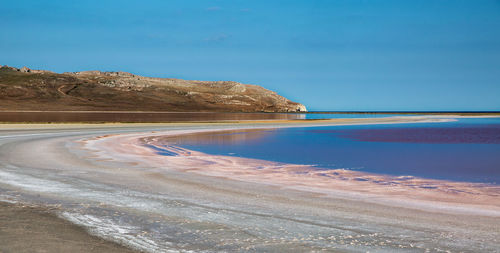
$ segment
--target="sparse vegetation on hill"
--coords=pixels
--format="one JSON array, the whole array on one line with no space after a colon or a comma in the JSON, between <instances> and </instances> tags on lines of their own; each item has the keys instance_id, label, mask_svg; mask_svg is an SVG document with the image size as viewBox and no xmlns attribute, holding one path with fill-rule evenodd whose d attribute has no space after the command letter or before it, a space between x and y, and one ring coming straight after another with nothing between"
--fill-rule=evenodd
<instances>
[{"instance_id":1,"label":"sparse vegetation on hill","mask_svg":"<svg viewBox=\"0 0 500 253\"><path fill-rule=\"evenodd\" d=\"M60 111L181 111L250 112L290 112L303 111L307 110L303 105L289 100L271 91L258 86L229 81L194 81L166 78L152 78L139 76L124 72L108 72L94 71L74 72L58 74L50 71L34 70L24 67L20 69L6 66L1 66L0 71L0 110L37 110Z\"/></svg>"}]
</instances>

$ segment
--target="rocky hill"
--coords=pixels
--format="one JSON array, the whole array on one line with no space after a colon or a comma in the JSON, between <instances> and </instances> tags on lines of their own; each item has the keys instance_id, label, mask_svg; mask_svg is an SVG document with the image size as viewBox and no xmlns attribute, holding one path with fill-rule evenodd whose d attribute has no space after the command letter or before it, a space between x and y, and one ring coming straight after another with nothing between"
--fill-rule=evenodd
<instances>
[{"instance_id":1,"label":"rocky hill","mask_svg":"<svg viewBox=\"0 0 500 253\"><path fill-rule=\"evenodd\" d=\"M34 70L24 67L20 69L6 66L0 66L0 110L73 111L190 111L243 112L289 112L306 111L305 106L287 99L274 92L255 85L251 85L230 81L196 81L166 78L152 78L139 76L124 72L108 72L94 71L74 72L58 74L50 71Z\"/></svg>"}]
</instances>

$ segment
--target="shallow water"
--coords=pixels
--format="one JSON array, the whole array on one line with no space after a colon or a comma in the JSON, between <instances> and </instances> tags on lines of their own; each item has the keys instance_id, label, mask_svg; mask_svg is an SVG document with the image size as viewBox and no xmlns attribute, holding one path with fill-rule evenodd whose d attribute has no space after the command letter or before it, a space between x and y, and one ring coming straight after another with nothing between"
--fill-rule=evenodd
<instances>
[{"instance_id":1,"label":"shallow water","mask_svg":"<svg viewBox=\"0 0 500 253\"><path fill-rule=\"evenodd\" d=\"M341 168L390 175L408 175L429 178L471 182L500 183L500 118L483 118L481 119L461 119L455 122L439 123L350 126L338 126L306 128L291 128L283 129L222 132L208 135L189 135L176 138L173 142L185 148L212 154L236 156L288 163L313 165L325 169L337 169Z\"/></svg>"}]
</instances>

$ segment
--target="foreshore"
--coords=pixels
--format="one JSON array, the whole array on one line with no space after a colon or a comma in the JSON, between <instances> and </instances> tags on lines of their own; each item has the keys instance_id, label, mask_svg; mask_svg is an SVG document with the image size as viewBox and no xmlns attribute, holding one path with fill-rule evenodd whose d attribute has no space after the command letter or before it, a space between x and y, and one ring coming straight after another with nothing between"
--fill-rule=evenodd
<instances>
[{"instance_id":1,"label":"foreshore","mask_svg":"<svg viewBox=\"0 0 500 253\"><path fill-rule=\"evenodd\" d=\"M209 135L214 131L221 129L210 129L208 130L181 130L164 132L158 131L154 132L99 136L81 141L82 149L95 153L97 158L125 162L131 162L159 168L171 167L187 173L195 173L205 176L216 177L253 183L271 185L289 189L312 192L335 198L356 199L361 201L383 203L388 205L449 213L467 213L500 217L500 186L477 183L457 182L442 180L425 179L409 176L393 176L381 175L349 170L323 170L306 165L285 164L261 160L219 155L211 155L183 148L170 144L168 140L162 140L166 137L199 134ZM157 155L162 152L171 154L166 156Z\"/></svg>"},{"instance_id":2,"label":"foreshore","mask_svg":"<svg viewBox=\"0 0 500 253\"><path fill-rule=\"evenodd\" d=\"M347 119L304 121L254 121L214 123L96 124L0 124L0 186L2 198L21 202L55 203L61 207L50 211L87 229L90 233L140 251L159 252L168 250L219 251L276 251L285 250L299 252L315 250L364 252L368 250L389 251L398 249L408 251L472 251L476 249L490 251L498 248L498 220L500 208L498 187L414 178L394 178L349 171L333 171L329 174L315 172L305 166L279 165L257 160L208 155L189 150L171 149L182 155L169 157L160 156L150 147L162 148L162 136L206 132L221 130L356 124L390 124L414 122L440 122L454 119L416 116L407 118ZM16 228L17 221L6 226L28 236L30 227ZM2 210L13 210L12 204L0 205ZM33 215L25 218L35 223L41 219ZM59 233L57 225L50 225L52 232ZM1 239L9 245L8 237L2 235ZM57 247L58 239L48 241ZM181 152L189 152L190 156L183 156ZM75 231L85 231L74 226ZM26 210L22 205L14 207Z\"/></svg>"},{"instance_id":3,"label":"foreshore","mask_svg":"<svg viewBox=\"0 0 500 253\"><path fill-rule=\"evenodd\" d=\"M70 252L81 253L90 252L101 253L99 252L120 253L135 252L135 251L113 242L108 241L98 237L90 235L85 229L55 215L55 209L44 206L28 205L4 202L0 201L0 252Z\"/></svg>"}]
</instances>

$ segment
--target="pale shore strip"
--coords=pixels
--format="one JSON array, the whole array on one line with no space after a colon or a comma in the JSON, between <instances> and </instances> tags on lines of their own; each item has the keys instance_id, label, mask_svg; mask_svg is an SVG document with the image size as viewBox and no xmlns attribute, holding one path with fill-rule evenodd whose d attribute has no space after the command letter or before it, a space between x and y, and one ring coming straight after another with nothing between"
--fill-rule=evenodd
<instances>
[{"instance_id":1,"label":"pale shore strip","mask_svg":"<svg viewBox=\"0 0 500 253\"><path fill-rule=\"evenodd\" d=\"M495 117L500 117L500 116L476 116L472 117L468 116L444 116L428 115L422 116L400 116L373 118L344 118L322 119L303 119L285 120L277 119L255 120L225 120L213 121L191 122L150 123L92 123L78 122L56 123L0 123L0 130L47 129L69 129L92 128L104 128L143 127L180 126L204 126L208 127L225 126L239 126L244 125L248 128L254 128L259 126L272 128L289 127L301 127L324 126L340 125L387 124L410 123L421 123L444 122L455 121L456 118L472 118Z\"/></svg>"},{"instance_id":2,"label":"pale shore strip","mask_svg":"<svg viewBox=\"0 0 500 253\"><path fill-rule=\"evenodd\" d=\"M446 252L497 252L500 247L498 187L489 185L461 183L405 177L398 178L347 171L333 171L324 175L303 166L279 164L259 160L206 155L195 151L171 148L182 155L170 157L157 155L147 144L165 148L161 136L238 129L318 126L356 124L387 124L449 121L454 119L415 116L407 118L347 119L281 122L272 121L217 123L133 124L54 124L0 125L0 185L1 195L17 201L30 201L59 203L61 216L86 228L92 234L147 252L217 251L226 252L307 252L316 251L339 252Z\"/></svg>"},{"instance_id":3,"label":"pale shore strip","mask_svg":"<svg viewBox=\"0 0 500 253\"><path fill-rule=\"evenodd\" d=\"M368 202L384 203L388 205L449 213L453 212L500 217L500 186L477 183L456 182L441 180L426 179L409 176L387 176L348 170L320 170L310 166L278 163L261 160L219 155L211 155L171 145L167 142L161 141L163 137L200 133L209 133L220 129L180 131L175 131L125 134L100 136L82 141L83 148L95 153L97 158L133 163L159 168L169 168L191 173L261 184L266 184L295 190L308 191L336 198L356 199ZM162 156L157 154L160 149L177 155L175 156Z\"/></svg>"}]
</instances>

